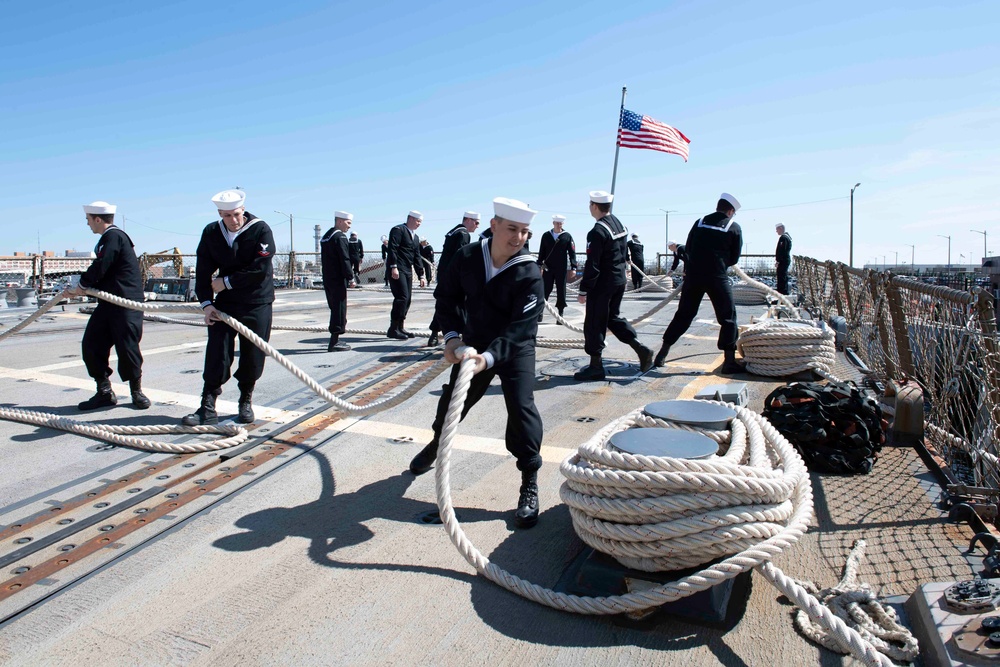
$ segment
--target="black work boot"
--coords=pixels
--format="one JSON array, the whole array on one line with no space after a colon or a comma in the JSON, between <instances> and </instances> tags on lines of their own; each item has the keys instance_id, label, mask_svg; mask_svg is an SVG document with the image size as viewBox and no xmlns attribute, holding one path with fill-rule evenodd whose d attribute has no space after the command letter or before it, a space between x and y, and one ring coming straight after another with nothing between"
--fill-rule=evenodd
<instances>
[{"instance_id":1,"label":"black work boot","mask_svg":"<svg viewBox=\"0 0 1000 667\"><path fill-rule=\"evenodd\" d=\"M439 343L439 337L437 332L432 331L428 339L427 347L436 347Z\"/></svg>"},{"instance_id":2,"label":"black work boot","mask_svg":"<svg viewBox=\"0 0 1000 667\"><path fill-rule=\"evenodd\" d=\"M388 330L387 331L386 335L388 338L400 340L406 340L407 336L400 330L402 328L398 322L392 321Z\"/></svg>"},{"instance_id":3,"label":"black work boot","mask_svg":"<svg viewBox=\"0 0 1000 667\"><path fill-rule=\"evenodd\" d=\"M115 406L117 403L117 398L112 389L111 384L109 379L106 378L97 382L97 390L94 396L78 404L78 409L83 410L91 410L99 408Z\"/></svg>"},{"instance_id":4,"label":"black work boot","mask_svg":"<svg viewBox=\"0 0 1000 667\"><path fill-rule=\"evenodd\" d=\"M515 524L520 528L529 528L537 524L539 512L537 477L537 471L522 472L522 481L518 503L515 513Z\"/></svg>"},{"instance_id":5,"label":"black work boot","mask_svg":"<svg viewBox=\"0 0 1000 667\"><path fill-rule=\"evenodd\" d=\"M132 404L136 409L144 410L149 408L151 405L151 401L146 397L142 391L141 382L141 376L129 381L131 394Z\"/></svg>"},{"instance_id":6,"label":"black work boot","mask_svg":"<svg viewBox=\"0 0 1000 667\"><path fill-rule=\"evenodd\" d=\"M606 374L603 366L602 357L599 355L591 355L590 365L574 374L574 379L578 381L597 381L606 379Z\"/></svg>"},{"instance_id":7,"label":"black work boot","mask_svg":"<svg viewBox=\"0 0 1000 667\"><path fill-rule=\"evenodd\" d=\"M246 387L240 387L240 395L238 403L238 411L237 422L245 424L253 423L255 417L252 405L253 385Z\"/></svg>"},{"instance_id":8,"label":"black work boot","mask_svg":"<svg viewBox=\"0 0 1000 667\"><path fill-rule=\"evenodd\" d=\"M410 472L415 475L422 475L432 468L436 460L438 446L438 442L435 438L411 460L409 467Z\"/></svg>"},{"instance_id":9,"label":"black work boot","mask_svg":"<svg viewBox=\"0 0 1000 667\"><path fill-rule=\"evenodd\" d=\"M720 373L728 375L733 374L746 373L746 367L744 363L737 361L735 356L736 352L735 350L724 350L724 362L720 369Z\"/></svg>"},{"instance_id":10,"label":"black work boot","mask_svg":"<svg viewBox=\"0 0 1000 667\"><path fill-rule=\"evenodd\" d=\"M400 333L407 339L414 338L415 334L407 330L400 324L398 331Z\"/></svg>"},{"instance_id":11,"label":"black work boot","mask_svg":"<svg viewBox=\"0 0 1000 667\"><path fill-rule=\"evenodd\" d=\"M201 398L201 406L193 413L182 418L182 424L187 426L206 425L218 424L218 417L215 409L216 397L222 391L205 388Z\"/></svg>"},{"instance_id":12,"label":"black work boot","mask_svg":"<svg viewBox=\"0 0 1000 667\"><path fill-rule=\"evenodd\" d=\"M349 351L351 348L348 344L339 342L339 335L332 335L329 343L327 348L327 352Z\"/></svg>"},{"instance_id":13,"label":"black work boot","mask_svg":"<svg viewBox=\"0 0 1000 667\"><path fill-rule=\"evenodd\" d=\"M655 367L659 368L664 366L667 355L669 354L670 346L664 343L661 347L657 354L653 363Z\"/></svg>"},{"instance_id":14,"label":"black work boot","mask_svg":"<svg viewBox=\"0 0 1000 667\"><path fill-rule=\"evenodd\" d=\"M645 373L653 367L653 351L649 348L636 341L631 344L632 349L637 353L639 360L640 372Z\"/></svg>"},{"instance_id":15,"label":"black work boot","mask_svg":"<svg viewBox=\"0 0 1000 667\"><path fill-rule=\"evenodd\" d=\"M564 309L563 307L559 307L557 310L560 317L563 317L564 315Z\"/></svg>"}]
</instances>

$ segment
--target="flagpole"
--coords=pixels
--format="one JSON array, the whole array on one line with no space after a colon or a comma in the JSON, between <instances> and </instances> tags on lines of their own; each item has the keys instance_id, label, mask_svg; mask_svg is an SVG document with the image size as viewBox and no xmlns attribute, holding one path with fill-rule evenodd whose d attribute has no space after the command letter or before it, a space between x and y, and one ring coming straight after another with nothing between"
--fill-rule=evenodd
<instances>
[{"instance_id":1,"label":"flagpole","mask_svg":"<svg viewBox=\"0 0 1000 667\"><path fill-rule=\"evenodd\" d=\"M621 126L621 121L624 109L624 104L626 96L627 87L623 86L618 128L616 128L616 148L614 161L613 174L610 192L613 196L615 189L620 145L618 141L618 136Z\"/></svg>"}]
</instances>

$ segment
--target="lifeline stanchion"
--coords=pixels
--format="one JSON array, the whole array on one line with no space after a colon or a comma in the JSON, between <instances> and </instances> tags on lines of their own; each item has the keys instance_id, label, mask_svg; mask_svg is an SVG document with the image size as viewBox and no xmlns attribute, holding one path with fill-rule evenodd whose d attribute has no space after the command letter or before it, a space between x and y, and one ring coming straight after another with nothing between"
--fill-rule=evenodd
<instances>
[{"instance_id":1,"label":"lifeline stanchion","mask_svg":"<svg viewBox=\"0 0 1000 667\"><path fill-rule=\"evenodd\" d=\"M554 591L506 572L478 550L466 536L453 508L450 485L450 453L476 364L468 357L461 361L441 433L435 472L437 498L441 517L450 539L462 555L482 576L523 597L557 609L586 614L615 614L646 609L692 595L755 568L850 652L870 666L891 667L892 661L769 561L797 541L806 532L812 513L812 493L805 465L793 447L761 416L732 404L747 435L749 464L743 464L744 454L735 443L718 462L636 456L613 452L603 448L613 433L636 422L638 410L609 424L563 463L562 470L568 481L575 478L586 488L607 483L619 489L619 497L629 498L629 488L651 484L659 488L696 493L708 487L716 495L767 490L787 495L792 508L785 524L764 531L758 536L738 539L732 555L694 574L649 590L604 597L584 597ZM624 468L618 469L584 462L590 453L604 449L603 457ZM461 359L470 351L462 347L457 353Z\"/></svg>"}]
</instances>

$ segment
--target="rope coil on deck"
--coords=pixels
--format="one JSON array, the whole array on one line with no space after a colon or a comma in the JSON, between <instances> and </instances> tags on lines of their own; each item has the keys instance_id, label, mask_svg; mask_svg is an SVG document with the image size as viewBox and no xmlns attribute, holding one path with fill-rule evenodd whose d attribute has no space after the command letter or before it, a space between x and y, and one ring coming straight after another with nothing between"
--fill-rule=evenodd
<instances>
[{"instance_id":1,"label":"rope coil on deck","mask_svg":"<svg viewBox=\"0 0 1000 667\"><path fill-rule=\"evenodd\" d=\"M616 614L646 609L689 596L754 568L805 611L811 620L834 635L850 652L871 666L891 667L892 662L803 588L769 561L799 540L806 531L813 512L811 487L804 463L787 440L759 415L737 405L731 442L723 457L707 461L635 456L609 450L607 443L615 432L639 424L641 412L636 411L614 421L581 446L561 467L572 504L571 512L585 512L584 507L595 507L593 526L624 513L635 522L618 521L610 532L650 538L637 549L621 548L611 555L640 563L668 563L675 569L682 562L706 561L689 556L677 557L672 549L677 533L708 534L708 541L719 546L707 558L725 556L723 560L686 577L648 590L607 597L586 597L557 592L508 573L479 551L465 534L454 512L450 486L450 454L476 364L471 359L462 360L442 428L435 471L438 506L448 536L468 563L489 580L518 595L553 608L585 614ZM647 530L628 528L645 523L647 510L656 518L677 517L675 526ZM608 490L606 498L588 499L594 489ZM732 527L742 521L751 527ZM605 546L606 538L596 541Z\"/></svg>"},{"instance_id":2,"label":"rope coil on deck","mask_svg":"<svg viewBox=\"0 0 1000 667\"><path fill-rule=\"evenodd\" d=\"M835 332L824 324L802 319L769 319L749 326L740 332L737 347L743 357L749 372L760 376L782 377L809 370L829 373L836 361Z\"/></svg>"}]
</instances>

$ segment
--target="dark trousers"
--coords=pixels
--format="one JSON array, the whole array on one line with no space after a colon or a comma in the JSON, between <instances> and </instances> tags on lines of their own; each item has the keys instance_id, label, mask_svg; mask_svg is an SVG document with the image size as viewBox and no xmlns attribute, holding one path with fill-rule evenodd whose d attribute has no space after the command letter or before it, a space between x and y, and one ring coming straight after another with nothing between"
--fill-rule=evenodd
<instances>
[{"instance_id":1,"label":"dark trousers","mask_svg":"<svg viewBox=\"0 0 1000 667\"><path fill-rule=\"evenodd\" d=\"M638 269L633 267L631 270L631 276L633 287L634 289L638 289L642 284L643 279L641 274ZM637 262L635 263L638 265L641 263Z\"/></svg>"},{"instance_id":2,"label":"dark trousers","mask_svg":"<svg viewBox=\"0 0 1000 667\"><path fill-rule=\"evenodd\" d=\"M209 389L219 388L231 378L231 367L235 354L236 331L223 322L214 322L208 329L208 338L203 376L205 386ZM272 304L232 304L219 309L236 319L267 342L271 333ZM238 367L235 376L241 389L251 389L262 374L266 354L241 335L240 338Z\"/></svg>"},{"instance_id":3,"label":"dark trousers","mask_svg":"<svg viewBox=\"0 0 1000 667\"><path fill-rule=\"evenodd\" d=\"M684 334L698 313L703 296L707 293L714 308L717 320L721 327L718 340L718 349L723 350L736 350L738 333L736 317L736 309L733 301L730 283L726 275L701 278L688 275L685 279L681 290L678 308L663 336L663 345L672 346Z\"/></svg>"},{"instance_id":4,"label":"dark trousers","mask_svg":"<svg viewBox=\"0 0 1000 667\"><path fill-rule=\"evenodd\" d=\"M360 259L351 261L353 270L354 278L356 285L360 286L361 284L360 272L361 260Z\"/></svg>"},{"instance_id":5,"label":"dark trousers","mask_svg":"<svg viewBox=\"0 0 1000 667\"><path fill-rule=\"evenodd\" d=\"M776 290L783 295L789 295L788 278L788 270L791 263L776 263Z\"/></svg>"},{"instance_id":6,"label":"dark trousers","mask_svg":"<svg viewBox=\"0 0 1000 667\"><path fill-rule=\"evenodd\" d=\"M390 287L393 298L390 317L391 321L390 327L402 327L410 306L412 291L412 274L401 270L399 272L399 279L392 279L390 273Z\"/></svg>"},{"instance_id":7,"label":"dark trousers","mask_svg":"<svg viewBox=\"0 0 1000 667\"><path fill-rule=\"evenodd\" d=\"M585 350L588 355L595 356L601 355L605 345L605 337L608 330L622 342L630 345L637 341L637 333L627 320L620 315L620 307L625 289L625 284L608 288L600 288L588 293L586 299L586 312L584 326Z\"/></svg>"},{"instance_id":8,"label":"dark trousers","mask_svg":"<svg viewBox=\"0 0 1000 667\"><path fill-rule=\"evenodd\" d=\"M515 357L510 361L493 367L473 376L461 416L463 420L469 411L485 394L494 377L499 376L507 412L505 439L506 448L517 460L517 468L522 471L536 471L543 465L540 450L542 435L542 421L534 402L533 391L535 380L535 354L533 349ZM453 366L449 383L444 386L432 427L434 434L434 442L438 442L459 369L459 364Z\"/></svg>"},{"instance_id":9,"label":"dark trousers","mask_svg":"<svg viewBox=\"0 0 1000 667\"><path fill-rule=\"evenodd\" d=\"M337 280L332 284L323 283L328 305L331 312L330 316L329 331L335 337L337 337L345 332L347 317L347 292L346 281L341 280Z\"/></svg>"},{"instance_id":10,"label":"dark trousers","mask_svg":"<svg viewBox=\"0 0 1000 667\"><path fill-rule=\"evenodd\" d=\"M567 269L560 269L552 270L546 267L543 273L543 280L545 299L548 300L552 292L553 286L555 286L557 296L556 307L560 312L567 307L566 297Z\"/></svg>"},{"instance_id":11,"label":"dark trousers","mask_svg":"<svg viewBox=\"0 0 1000 667\"><path fill-rule=\"evenodd\" d=\"M129 381L141 377L142 356L139 347L143 329L143 313L106 303L102 301L96 307L88 322L82 341L82 356L89 375L99 382L111 376L112 370L109 365L111 347L115 348L118 359L118 371L123 381Z\"/></svg>"}]
</instances>

